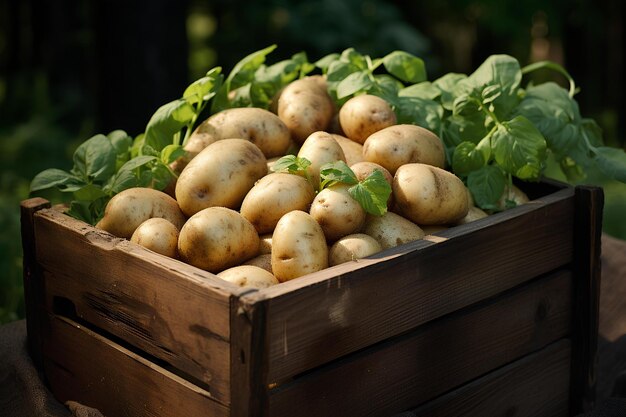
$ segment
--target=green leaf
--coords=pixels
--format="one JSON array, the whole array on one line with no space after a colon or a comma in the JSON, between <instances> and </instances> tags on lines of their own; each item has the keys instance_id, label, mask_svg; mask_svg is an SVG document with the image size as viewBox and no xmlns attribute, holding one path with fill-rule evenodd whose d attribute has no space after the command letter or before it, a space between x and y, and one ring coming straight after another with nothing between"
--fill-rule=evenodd
<instances>
[{"instance_id":1,"label":"green leaf","mask_svg":"<svg viewBox=\"0 0 626 417\"><path fill-rule=\"evenodd\" d=\"M437 98L441 95L441 90L431 83L426 81L420 83L414 84L405 88L401 89L398 93L399 96L413 97L431 100L435 100Z\"/></svg>"},{"instance_id":2,"label":"green leaf","mask_svg":"<svg viewBox=\"0 0 626 417\"><path fill-rule=\"evenodd\" d=\"M266 56L276 49L277 45L272 45L270 46L250 54L245 57L237 63L229 74L225 84L228 92L245 85L251 82L257 69L265 62Z\"/></svg>"},{"instance_id":3,"label":"green leaf","mask_svg":"<svg viewBox=\"0 0 626 417\"><path fill-rule=\"evenodd\" d=\"M131 148L133 143L133 139L123 130L117 130L110 132L107 136L111 142L116 154L116 169L119 169L124 163L130 159L131 153Z\"/></svg>"},{"instance_id":4,"label":"green leaf","mask_svg":"<svg viewBox=\"0 0 626 417\"><path fill-rule=\"evenodd\" d=\"M560 65L554 62L548 61L542 61L530 64L521 69L522 74L527 74L534 71L545 68L553 70L560 73L568 80L569 84L569 96L573 97L576 91L576 87L573 79L569 73Z\"/></svg>"},{"instance_id":5,"label":"green leaf","mask_svg":"<svg viewBox=\"0 0 626 417\"><path fill-rule=\"evenodd\" d=\"M428 129L437 134L441 131L443 113L443 109L436 101L414 97L401 96L396 99L395 104L396 106L395 111L398 124L414 124Z\"/></svg>"},{"instance_id":6,"label":"green leaf","mask_svg":"<svg viewBox=\"0 0 626 417\"><path fill-rule=\"evenodd\" d=\"M115 172L117 155L116 151L111 142L106 136L100 134L94 136L81 144L74 153L73 157L74 165L72 173L87 182L96 181L103 181L109 178Z\"/></svg>"},{"instance_id":7,"label":"green leaf","mask_svg":"<svg viewBox=\"0 0 626 417\"><path fill-rule=\"evenodd\" d=\"M78 200L91 201L97 200L99 198L106 197L107 195L100 186L93 184L88 184L74 192L74 198Z\"/></svg>"},{"instance_id":8,"label":"green leaf","mask_svg":"<svg viewBox=\"0 0 626 417\"><path fill-rule=\"evenodd\" d=\"M136 187L142 185L140 179L140 173L136 171L150 162L157 160L156 156L143 156L139 156L130 160L123 165L113 177L109 180L104 188L105 192L109 193L116 194L128 188Z\"/></svg>"},{"instance_id":9,"label":"green leaf","mask_svg":"<svg viewBox=\"0 0 626 417\"><path fill-rule=\"evenodd\" d=\"M359 183L357 177L347 164L343 161L335 161L337 162L327 163L321 166L320 169L321 189L329 187L338 183L342 183L350 185Z\"/></svg>"},{"instance_id":10,"label":"green leaf","mask_svg":"<svg viewBox=\"0 0 626 417\"><path fill-rule=\"evenodd\" d=\"M471 172L480 169L486 164L487 160L482 152L478 150L476 144L469 142L461 142L454 150L452 161L452 166L454 173L460 176L468 175Z\"/></svg>"},{"instance_id":11,"label":"green leaf","mask_svg":"<svg viewBox=\"0 0 626 417\"><path fill-rule=\"evenodd\" d=\"M160 154L160 159L162 163L168 165L184 155L185 151L183 147L179 145L170 144L163 149Z\"/></svg>"},{"instance_id":12,"label":"green leaf","mask_svg":"<svg viewBox=\"0 0 626 417\"><path fill-rule=\"evenodd\" d=\"M426 80L427 78L425 65L423 60L408 53L403 51L394 51L387 55L383 59L383 64L388 72L403 81L409 83L419 83Z\"/></svg>"},{"instance_id":13,"label":"green leaf","mask_svg":"<svg viewBox=\"0 0 626 417\"><path fill-rule=\"evenodd\" d=\"M186 88L183 94L183 97L189 104L193 105L210 100L214 96L221 85L224 76L221 73L221 67L217 67L212 69L203 77L195 81Z\"/></svg>"},{"instance_id":14,"label":"green leaf","mask_svg":"<svg viewBox=\"0 0 626 417\"><path fill-rule=\"evenodd\" d=\"M491 139L495 161L506 171L524 180L537 180L540 176L546 156L546 142L541 134L528 119L522 116L516 116L515 118L498 126Z\"/></svg>"},{"instance_id":15,"label":"green leaf","mask_svg":"<svg viewBox=\"0 0 626 417\"><path fill-rule=\"evenodd\" d=\"M159 190L164 190L175 178L172 171L164 164L160 161L157 160L151 167L152 180L149 187Z\"/></svg>"},{"instance_id":16,"label":"green leaf","mask_svg":"<svg viewBox=\"0 0 626 417\"><path fill-rule=\"evenodd\" d=\"M354 66L360 70L365 70L369 69L366 57L362 54L357 51L353 48L347 48L341 53L340 57L340 61L348 63Z\"/></svg>"},{"instance_id":17,"label":"green leaf","mask_svg":"<svg viewBox=\"0 0 626 417\"><path fill-rule=\"evenodd\" d=\"M79 183L85 184L78 178L70 173L63 170L52 168L54 169L47 169L37 174L30 183L30 193L55 187L60 187L70 183L74 184Z\"/></svg>"},{"instance_id":18,"label":"green leaf","mask_svg":"<svg viewBox=\"0 0 626 417\"><path fill-rule=\"evenodd\" d=\"M352 95L359 92L363 92L368 90L374 83L368 71L365 70L352 73L338 83L337 88L337 98L341 99Z\"/></svg>"},{"instance_id":19,"label":"green leaf","mask_svg":"<svg viewBox=\"0 0 626 417\"><path fill-rule=\"evenodd\" d=\"M191 104L186 100L181 98L170 102L160 107L151 118L146 128L142 152L146 145L152 147L155 151L159 152L168 145L174 143L174 135L179 133L195 116L195 111Z\"/></svg>"},{"instance_id":20,"label":"green leaf","mask_svg":"<svg viewBox=\"0 0 626 417\"><path fill-rule=\"evenodd\" d=\"M305 176L306 170L311 164L309 160L305 158L301 158L294 155L286 155L275 162L272 166L272 172L285 172Z\"/></svg>"},{"instance_id":21,"label":"green leaf","mask_svg":"<svg viewBox=\"0 0 626 417\"><path fill-rule=\"evenodd\" d=\"M324 74L327 73L329 68L332 63L339 60L340 56L338 53L332 53L323 57L315 62L314 65L322 70Z\"/></svg>"},{"instance_id":22,"label":"green leaf","mask_svg":"<svg viewBox=\"0 0 626 417\"><path fill-rule=\"evenodd\" d=\"M467 185L477 205L481 208L487 210L495 209L497 202L504 192L505 186L507 182L507 176L499 167L492 165L487 165L480 169L472 172L468 176L467 181Z\"/></svg>"},{"instance_id":23,"label":"green leaf","mask_svg":"<svg viewBox=\"0 0 626 417\"><path fill-rule=\"evenodd\" d=\"M626 154L623 149L608 147L598 147L594 149L596 165L600 170L603 173L609 177L624 183L626 183Z\"/></svg>"},{"instance_id":24,"label":"green leaf","mask_svg":"<svg viewBox=\"0 0 626 417\"><path fill-rule=\"evenodd\" d=\"M352 198L356 200L367 213L379 216L381 216L387 212L387 202L392 191L391 187L380 170L374 170L369 176L359 183L349 188L349 192Z\"/></svg>"},{"instance_id":25,"label":"green leaf","mask_svg":"<svg viewBox=\"0 0 626 417\"><path fill-rule=\"evenodd\" d=\"M439 89L441 93L440 96L440 100L443 107L447 110L452 110L454 101L456 98L455 91L457 86L459 82L467 78L466 74L454 73L449 73L436 80L432 83L435 87Z\"/></svg>"}]
</instances>

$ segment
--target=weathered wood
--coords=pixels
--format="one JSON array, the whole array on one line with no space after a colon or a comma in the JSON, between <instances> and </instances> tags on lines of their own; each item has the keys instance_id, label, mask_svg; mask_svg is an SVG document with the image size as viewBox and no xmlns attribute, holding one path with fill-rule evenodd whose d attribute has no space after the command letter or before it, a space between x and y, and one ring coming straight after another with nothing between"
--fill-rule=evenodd
<instances>
[{"instance_id":1,"label":"weathered wood","mask_svg":"<svg viewBox=\"0 0 626 417\"><path fill-rule=\"evenodd\" d=\"M21 231L23 254L23 278L27 332L28 351L34 363L37 367L41 367L42 363L41 344L41 327L40 318L44 301L44 289L42 272L36 260L35 246L34 215L37 211L50 207L50 203L46 200L42 198L33 198L22 202L20 207L21 213Z\"/></svg>"},{"instance_id":2,"label":"weathered wood","mask_svg":"<svg viewBox=\"0 0 626 417\"><path fill-rule=\"evenodd\" d=\"M123 239L119 239L53 210L41 210L35 217L37 257L45 272L46 297L49 311L53 311L58 304L69 304L79 318L118 337L177 368L204 383L213 396L228 405L230 399L230 314L230 294L227 287L212 275L178 261L161 256Z\"/></svg>"},{"instance_id":3,"label":"weathered wood","mask_svg":"<svg viewBox=\"0 0 626 417\"><path fill-rule=\"evenodd\" d=\"M280 382L287 378L411 329L419 325L499 293L570 262L573 250L573 190L568 188L527 204L460 227L449 229L441 233L436 241L418 241L382 252L367 259L341 265L261 291L251 297L268 298L267 318L269 349L269 382Z\"/></svg>"},{"instance_id":4,"label":"weathered wood","mask_svg":"<svg viewBox=\"0 0 626 417\"><path fill-rule=\"evenodd\" d=\"M569 401L569 377L571 354L571 344L567 338L556 342L542 350L525 357L423 405L412 411L418 417L475 417L498 416L533 417L567 417Z\"/></svg>"},{"instance_id":5,"label":"weathered wood","mask_svg":"<svg viewBox=\"0 0 626 417\"><path fill-rule=\"evenodd\" d=\"M574 256L573 268L575 275L573 293L572 341L573 345L571 369L571 413L576 414L591 410L594 406L596 379L595 372L597 359L596 354L598 335L599 307L601 264L600 259L602 226L603 192L601 188L596 187L578 186L575 191Z\"/></svg>"},{"instance_id":6,"label":"weathered wood","mask_svg":"<svg viewBox=\"0 0 626 417\"><path fill-rule=\"evenodd\" d=\"M231 310L231 390L232 394L231 411L231 417L259 417L267 415L267 390L264 381L266 381L267 365L265 353L267 349L265 336L265 313L266 303L262 301L250 305L245 296L234 300ZM255 289L249 292L254 293Z\"/></svg>"},{"instance_id":7,"label":"weathered wood","mask_svg":"<svg viewBox=\"0 0 626 417\"><path fill-rule=\"evenodd\" d=\"M571 305L571 272L564 270L528 284L476 306L470 307L424 325L410 333L374 346L301 376L270 391L269 415L273 417L294 416L388 416L424 402L541 348L565 336L569 332ZM567 385L561 388L567 393Z\"/></svg>"},{"instance_id":8,"label":"weathered wood","mask_svg":"<svg viewBox=\"0 0 626 417\"><path fill-rule=\"evenodd\" d=\"M73 400L97 409L107 416L114 417L153 417L207 416L224 417L229 416L227 407L212 399L208 392L198 387L90 330L67 319L53 316L49 316L44 339L44 368L47 380L53 393L60 402Z\"/></svg>"}]
</instances>

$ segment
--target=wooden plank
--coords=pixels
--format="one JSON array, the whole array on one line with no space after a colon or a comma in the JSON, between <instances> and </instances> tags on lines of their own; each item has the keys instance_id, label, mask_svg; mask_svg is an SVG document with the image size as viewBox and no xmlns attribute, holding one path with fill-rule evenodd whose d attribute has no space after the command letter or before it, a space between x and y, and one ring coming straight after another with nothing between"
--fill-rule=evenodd
<instances>
[{"instance_id":1,"label":"wooden plank","mask_svg":"<svg viewBox=\"0 0 626 417\"><path fill-rule=\"evenodd\" d=\"M460 227L448 229L432 241L421 240L382 252L367 259L341 265L261 291L251 297L268 299L267 320L269 347L269 383L277 382L416 327L421 324L499 293L568 263L572 260L573 189L568 188L527 204Z\"/></svg>"},{"instance_id":2,"label":"wooden plank","mask_svg":"<svg viewBox=\"0 0 626 417\"><path fill-rule=\"evenodd\" d=\"M78 318L114 335L181 370L204 384L214 397L226 404L230 402L230 300L232 296L224 282L210 274L180 262L154 253L130 242L113 236L53 210L41 210L35 217L35 229L37 237L37 259L45 271L48 310L66 314L73 309Z\"/></svg>"},{"instance_id":3,"label":"wooden plank","mask_svg":"<svg viewBox=\"0 0 626 417\"><path fill-rule=\"evenodd\" d=\"M525 357L421 406L413 411L415 417L474 417L497 416L533 417L569 417L569 376L571 356L571 345L569 339L563 339L538 352Z\"/></svg>"},{"instance_id":4,"label":"wooden plank","mask_svg":"<svg viewBox=\"0 0 626 417\"><path fill-rule=\"evenodd\" d=\"M212 399L209 393L147 360L76 323L64 318L49 316L44 342L44 367L47 380L55 397L62 402L72 400L97 409L107 416L114 417L138 417L153 416L163 417L198 416L202 415L220 417L229 416L228 408Z\"/></svg>"},{"instance_id":5,"label":"wooden plank","mask_svg":"<svg viewBox=\"0 0 626 417\"><path fill-rule=\"evenodd\" d=\"M248 303L244 295L232 304L231 319L231 390L232 394L231 411L232 417L256 417L267 416L267 390L264 381L266 381L267 363L264 354L267 350L265 332L265 302Z\"/></svg>"},{"instance_id":6,"label":"wooden plank","mask_svg":"<svg viewBox=\"0 0 626 417\"><path fill-rule=\"evenodd\" d=\"M42 198L33 198L22 202L20 207L21 213L21 231L23 254L23 279L25 303L25 313L26 317L28 350L35 366L41 369L42 364L41 341L41 330L40 317L44 303L44 296L43 275L41 269L36 261L35 249L34 214L39 210L50 207L50 202Z\"/></svg>"},{"instance_id":7,"label":"wooden plank","mask_svg":"<svg viewBox=\"0 0 626 417\"><path fill-rule=\"evenodd\" d=\"M408 334L381 343L303 375L270 391L269 405L271 417L293 416L306 417L334 415L345 417L354 416L389 416L429 400L564 337L569 332L571 304L571 272L562 271L536 281L477 306L473 306L429 323Z\"/></svg>"},{"instance_id":8,"label":"wooden plank","mask_svg":"<svg viewBox=\"0 0 626 417\"><path fill-rule=\"evenodd\" d=\"M601 265L600 258L602 225L603 195L602 189L598 187L577 186L575 190L575 200L576 208L575 212L574 257L573 268L575 272L574 289L574 311L572 319L572 337L573 347L571 369L571 410L574 415L594 409L595 395L596 377L595 372L597 359L596 354L598 338L599 306Z\"/></svg>"}]
</instances>

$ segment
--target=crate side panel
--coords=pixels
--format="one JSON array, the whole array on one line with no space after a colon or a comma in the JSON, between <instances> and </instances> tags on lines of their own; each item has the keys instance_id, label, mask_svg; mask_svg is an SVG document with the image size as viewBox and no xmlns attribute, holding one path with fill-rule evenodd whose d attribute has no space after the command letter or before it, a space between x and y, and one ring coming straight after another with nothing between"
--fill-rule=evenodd
<instances>
[{"instance_id":1,"label":"crate side panel","mask_svg":"<svg viewBox=\"0 0 626 417\"><path fill-rule=\"evenodd\" d=\"M509 363L529 353L540 349L565 336L569 329L571 314L571 272L562 271L513 290L479 306L473 306L429 323L410 333L341 359L304 375L269 392L270 415L274 417L297 415L301 417L329 415L354 416L378 416L391 415L431 399Z\"/></svg>"},{"instance_id":2,"label":"crate side panel","mask_svg":"<svg viewBox=\"0 0 626 417\"><path fill-rule=\"evenodd\" d=\"M209 386L212 395L228 404L230 391L229 371L230 351L229 294L214 289L204 283L201 277L196 278L178 270L180 262L172 261L138 246L99 231L52 210L44 210L35 219L37 238L37 259L44 269L46 298L48 310L79 318L168 363Z\"/></svg>"},{"instance_id":3,"label":"crate side panel","mask_svg":"<svg viewBox=\"0 0 626 417\"><path fill-rule=\"evenodd\" d=\"M525 357L421 406L413 411L416 417L447 417L451 416L466 417L502 416L531 417L569 417L569 365L571 358L571 344L567 338L553 344L538 352Z\"/></svg>"},{"instance_id":4,"label":"crate side panel","mask_svg":"<svg viewBox=\"0 0 626 417\"><path fill-rule=\"evenodd\" d=\"M291 291L278 288L260 292L269 298L268 316L269 340L269 381L279 381L413 328L421 324L511 288L539 275L559 268L572 260L573 194L569 188L550 197L452 230L434 243L421 241L410 243L404 253L385 252L379 257L342 265L319 273L323 278L305 278L301 283L293 282Z\"/></svg>"},{"instance_id":5,"label":"crate side panel","mask_svg":"<svg viewBox=\"0 0 626 417\"><path fill-rule=\"evenodd\" d=\"M97 409L107 416L139 417L150 416L168 417L209 415L219 417L229 417L228 408L212 399L208 392L174 375L101 336L69 320L49 315L44 342L44 368L47 380L55 397L62 402L71 400Z\"/></svg>"}]
</instances>

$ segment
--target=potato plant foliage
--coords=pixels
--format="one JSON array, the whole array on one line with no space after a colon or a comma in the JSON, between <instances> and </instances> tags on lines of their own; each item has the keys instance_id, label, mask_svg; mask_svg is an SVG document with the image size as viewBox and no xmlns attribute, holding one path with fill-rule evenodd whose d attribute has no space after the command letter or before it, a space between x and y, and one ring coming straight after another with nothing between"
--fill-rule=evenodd
<instances>
[{"instance_id":1,"label":"potato plant foliage","mask_svg":"<svg viewBox=\"0 0 626 417\"><path fill-rule=\"evenodd\" d=\"M55 187L74 196L68 214L94 225L101 217L107 202L116 194L125 189L138 186L162 189L177 175L168 166L185 152L183 148L201 117L234 107L257 107L269 109L274 96L290 82L316 73L326 77L329 93L338 109L352 96L368 93L383 98L391 105L399 123L419 125L430 130L442 139L446 149L447 168L463 180L470 190L478 206L487 210L497 210L497 203L514 177L524 181L537 181L542 177L549 157L553 157L570 180L580 179L586 168L595 165L609 177L626 183L626 153L622 150L604 146L601 131L595 121L581 116L575 97L578 89L565 69L553 62L541 62L522 67L516 59L507 55L492 55L471 74L449 73L435 80L428 80L424 60L402 51L394 51L381 58L367 56L351 48L310 63L304 51L272 65L266 63L268 55L277 47L273 45L244 57L226 77L220 67L213 68L186 88L181 97L161 106L148 121L145 131L133 138L121 130L92 137L79 146L73 157L74 167L68 172L58 169L48 169L38 174L31 183L31 193ZM326 182L336 181L340 177L353 185L351 193L361 195L369 213L382 213L387 191L377 178L358 185L342 165L325 167ZM525 74L541 69L555 70L569 81L568 90L552 82L535 85L523 85ZM279 168L286 171L298 171L306 161L282 160Z\"/></svg>"}]
</instances>

